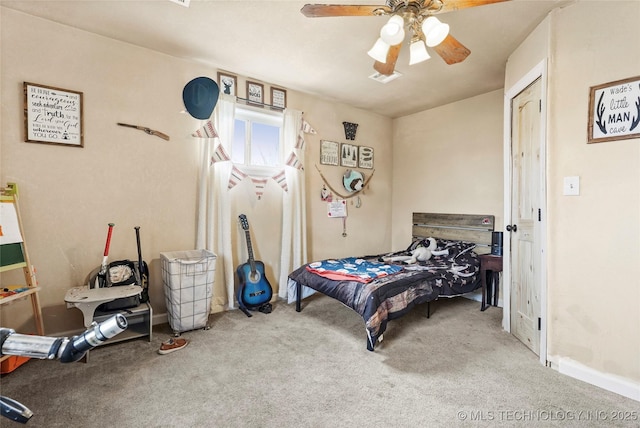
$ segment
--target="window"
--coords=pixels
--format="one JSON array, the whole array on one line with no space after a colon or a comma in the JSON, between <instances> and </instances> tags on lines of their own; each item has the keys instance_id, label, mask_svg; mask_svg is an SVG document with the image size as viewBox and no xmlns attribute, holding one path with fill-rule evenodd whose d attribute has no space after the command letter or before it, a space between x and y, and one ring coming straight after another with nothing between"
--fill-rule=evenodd
<instances>
[{"instance_id":1,"label":"window","mask_svg":"<svg viewBox=\"0 0 640 428\"><path fill-rule=\"evenodd\" d=\"M268 171L281 165L281 148L283 117L282 113L257 110L246 106L237 106L235 115L234 134L231 157L233 162L249 167L255 167L256 171L263 170Z\"/></svg>"}]
</instances>

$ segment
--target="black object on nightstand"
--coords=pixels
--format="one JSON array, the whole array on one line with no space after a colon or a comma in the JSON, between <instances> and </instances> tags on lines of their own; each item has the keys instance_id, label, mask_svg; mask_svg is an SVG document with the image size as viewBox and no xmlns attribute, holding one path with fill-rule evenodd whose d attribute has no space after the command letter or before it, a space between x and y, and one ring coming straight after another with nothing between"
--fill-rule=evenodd
<instances>
[{"instance_id":1,"label":"black object on nightstand","mask_svg":"<svg viewBox=\"0 0 640 428\"><path fill-rule=\"evenodd\" d=\"M480 263L480 271L482 286L482 298L481 311L486 310L487 305L491 306L492 294L493 296L493 306L498 306L499 288L499 274L502 270L503 267L502 256L500 256L489 254L479 255Z\"/></svg>"}]
</instances>

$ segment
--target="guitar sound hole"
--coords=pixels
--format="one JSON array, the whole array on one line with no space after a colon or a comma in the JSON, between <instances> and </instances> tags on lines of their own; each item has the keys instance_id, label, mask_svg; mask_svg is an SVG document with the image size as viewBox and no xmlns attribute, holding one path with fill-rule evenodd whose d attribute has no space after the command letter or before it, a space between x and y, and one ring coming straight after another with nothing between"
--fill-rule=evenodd
<instances>
[{"instance_id":1,"label":"guitar sound hole","mask_svg":"<svg viewBox=\"0 0 640 428\"><path fill-rule=\"evenodd\" d=\"M250 273L249 276L249 281L253 283L257 283L259 282L261 277L260 273L256 271L255 273Z\"/></svg>"},{"instance_id":2,"label":"guitar sound hole","mask_svg":"<svg viewBox=\"0 0 640 428\"><path fill-rule=\"evenodd\" d=\"M249 294L250 297L255 297L266 293L266 291L265 290L261 290L256 292L250 293Z\"/></svg>"}]
</instances>

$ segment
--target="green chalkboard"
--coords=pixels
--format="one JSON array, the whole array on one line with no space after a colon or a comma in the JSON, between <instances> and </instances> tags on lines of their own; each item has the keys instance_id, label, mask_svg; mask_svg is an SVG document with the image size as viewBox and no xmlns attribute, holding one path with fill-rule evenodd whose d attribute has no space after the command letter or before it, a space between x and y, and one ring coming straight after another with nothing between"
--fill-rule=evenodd
<instances>
[{"instance_id":1,"label":"green chalkboard","mask_svg":"<svg viewBox=\"0 0 640 428\"><path fill-rule=\"evenodd\" d=\"M16 268L20 267L21 264L24 265L25 261L22 243L15 243L11 244L0 245L0 271Z\"/></svg>"}]
</instances>

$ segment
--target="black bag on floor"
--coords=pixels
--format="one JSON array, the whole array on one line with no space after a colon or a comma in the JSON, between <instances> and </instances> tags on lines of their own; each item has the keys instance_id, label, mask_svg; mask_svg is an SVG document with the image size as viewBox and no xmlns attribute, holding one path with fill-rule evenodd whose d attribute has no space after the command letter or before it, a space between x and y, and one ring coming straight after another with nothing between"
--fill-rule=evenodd
<instances>
[{"instance_id":1,"label":"black bag on floor","mask_svg":"<svg viewBox=\"0 0 640 428\"><path fill-rule=\"evenodd\" d=\"M138 276L138 272L136 263L129 260L121 260L110 263L107 272L107 285L113 287L139 284L142 288L142 282ZM101 304L97 309L98 311L105 312L136 307L141 304L141 295L137 295L128 297L116 299L112 301Z\"/></svg>"}]
</instances>

